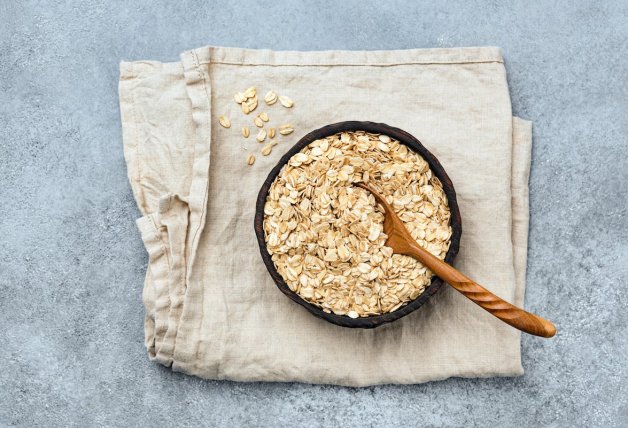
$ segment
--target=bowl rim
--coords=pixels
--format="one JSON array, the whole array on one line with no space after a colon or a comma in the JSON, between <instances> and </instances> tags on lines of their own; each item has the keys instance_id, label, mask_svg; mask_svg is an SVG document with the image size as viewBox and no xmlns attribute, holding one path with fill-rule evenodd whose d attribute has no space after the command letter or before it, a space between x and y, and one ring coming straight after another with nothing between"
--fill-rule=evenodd
<instances>
[{"instance_id":1,"label":"bowl rim","mask_svg":"<svg viewBox=\"0 0 628 428\"><path fill-rule=\"evenodd\" d=\"M375 316L354 318L325 312L319 307L304 300L295 292L291 291L283 278L278 272L270 255L267 250L263 227L264 215L264 207L270 187L284 166L292 156L314 141L340 132L353 131L362 131L387 135L412 149L423 157L428 163L433 173L441 182L448 201L451 214L450 221L452 232L450 247L444 260L450 265L457 255L462 231L461 219L454 187L449 177L436 157L416 138L403 130L385 124L366 121L345 121L324 126L305 135L286 152L271 171L262 185L257 198L254 226L260 252L265 265L276 285L282 293L317 317L339 326L353 328L374 328L400 319L419 308L442 287L443 281L434 275L431 282L417 298L393 312Z\"/></svg>"}]
</instances>

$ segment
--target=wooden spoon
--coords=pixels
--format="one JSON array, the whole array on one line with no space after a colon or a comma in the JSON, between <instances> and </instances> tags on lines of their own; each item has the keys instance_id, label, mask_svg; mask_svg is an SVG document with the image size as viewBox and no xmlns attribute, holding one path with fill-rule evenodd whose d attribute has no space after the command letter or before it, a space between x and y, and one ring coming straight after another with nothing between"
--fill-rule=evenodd
<instances>
[{"instance_id":1,"label":"wooden spoon","mask_svg":"<svg viewBox=\"0 0 628 428\"><path fill-rule=\"evenodd\" d=\"M554 336L556 332L556 328L551 322L517 307L503 300L469 278L450 265L436 257L420 246L412 237L401 220L396 214L393 209L380 194L364 183L354 183L355 185L365 189L372 193L379 204L383 206L385 212L384 231L388 237L386 244L396 253L413 257L466 297L496 317L508 324L524 332L534 335L548 338Z\"/></svg>"}]
</instances>

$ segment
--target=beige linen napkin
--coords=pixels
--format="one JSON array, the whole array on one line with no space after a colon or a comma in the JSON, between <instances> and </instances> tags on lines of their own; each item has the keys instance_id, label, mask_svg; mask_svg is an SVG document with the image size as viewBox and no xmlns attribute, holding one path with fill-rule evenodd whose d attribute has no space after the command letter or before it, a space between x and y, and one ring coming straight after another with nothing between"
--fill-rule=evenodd
<instances>
[{"instance_id":1,"label":"beige linen napkin","mask_svg":"<svg viewBox=\"0 0 628 428\"><path fill-rule=\"evenodd\" d=\"M173 369L205 378L245 381L293 381L360 386L387 383L416 383L456 376L477 377L522 375L519 333L488 314L447 286L417 311L398 321L372 330L346 329L316 318L278 291L262 263L253 228L256 195L267 175L283 153L304 134L323 125L346 120L363 120L387 123L410 132L438 157L456 187L463 225L460 253L455 266L506 300L522 306L524 297L528 220L528 174L530 162L531 123L512 117L504 64L498 48L472 48L375 51L282 52L206 47L182 53L180 63L122 62L119 88L125 153L131 185L143 217L137 221L150 258L144 289L146 343L150 357ZM269 157L259 155L260 146L252 136L245 140L240 133L241 126L251 126L254 115L244 116L232 96L250 86L258 87L259 105L255 113L266 111L273 126L292 122L296 132L281 139ZM262 102L268 89L290 96L296 104L290 109ZM217 124L220 114L231 118L232 126L228 130ZM249 152L258 155L254 166L245 165Z\"/></svg>"}]
</instances>

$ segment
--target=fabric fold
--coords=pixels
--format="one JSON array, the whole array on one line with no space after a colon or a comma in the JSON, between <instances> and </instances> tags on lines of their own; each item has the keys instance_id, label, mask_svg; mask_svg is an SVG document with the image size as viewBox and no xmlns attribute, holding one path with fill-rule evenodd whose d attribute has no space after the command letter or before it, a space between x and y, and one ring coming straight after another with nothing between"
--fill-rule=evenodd
<instances>
[{"instance_id":1,"label":"fabric fold","mask_svg":"<svg viewBox=\"0 0 628 428\"><path fill-rule=\"evenodd\" d=\"M147 308L146 339L150 357L167 366L171 366L173 356L185 289L186 264L185 253L189 211L187 203L181 197L174 195L166 195L159 200L159 209L157 213L149 214L136 221L149 256L149 271L144 293L144 301Z\"/></svg>"}]
</instances>

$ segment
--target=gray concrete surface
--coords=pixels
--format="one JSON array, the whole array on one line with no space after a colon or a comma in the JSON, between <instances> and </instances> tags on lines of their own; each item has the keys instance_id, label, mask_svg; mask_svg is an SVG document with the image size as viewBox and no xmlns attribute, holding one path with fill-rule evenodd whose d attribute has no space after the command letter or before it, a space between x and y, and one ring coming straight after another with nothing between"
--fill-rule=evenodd
<instances>
[{"instance_id":1,"label":"gray concrete surface","mask_svg":"<svg viewBox=\"0 0 628 428\"><path fill-rule=\"evenodd\" d=\"M354 1L342 2L250 1L219 5L204 1L76 1L0 1L0 325L0 426L222 426L338 426L628 426L628 330L628 159L628 5L625 1L595 2L472 2ZM362 389L294 384L211 382L176 374L148 361L143 344L141 290L147 259L133 220L139 216L128 183L123 159L117 93L118 62L122 59L176 60L180 51L208 44L271 49L386 49L449 46L497 45L504 49L515 114L534 121L534 143L531 182L531 225L527 307L553 318L561 332L552 341L523 337L524 377L477 380L456 379L413 386L385 386Z\"/></svg>"}]
</instances>

